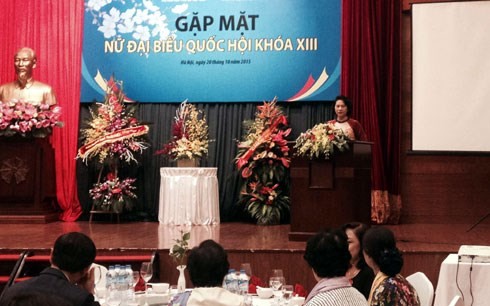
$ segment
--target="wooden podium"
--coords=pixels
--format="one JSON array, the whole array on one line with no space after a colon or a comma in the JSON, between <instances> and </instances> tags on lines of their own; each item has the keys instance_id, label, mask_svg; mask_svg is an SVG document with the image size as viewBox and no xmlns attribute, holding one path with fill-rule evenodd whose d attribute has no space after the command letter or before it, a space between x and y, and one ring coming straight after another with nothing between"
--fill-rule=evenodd
<instances>
[{"instance_id":1,"label":"wooden podium","mask_svg":"<svg viewBox=\"0 0 490 306\"><path fill-rule=\"evenodd\" d=\"M320 230L326 228L338 227L345 223L355 221L370 224L371 194L371 151L372 143L366 142L352 142L348 151L335 153L329 160L321 159L311 160L307 158L296 157L292 159L290 170L291 180L291 222L289 240L304 241Z\"/></svg>"},{"instance_id":2,"label":"wooden podium","mask_svg":"<svg viewBox=\"0 0 490 306\"><path fill-rule=\"evenodd\" d=\"M13 136L14 137L0 137L0 223L47 223L59 220L57 208L54 163L54 151L47 138L25 138Z\"/></svg>"}]
</instances>

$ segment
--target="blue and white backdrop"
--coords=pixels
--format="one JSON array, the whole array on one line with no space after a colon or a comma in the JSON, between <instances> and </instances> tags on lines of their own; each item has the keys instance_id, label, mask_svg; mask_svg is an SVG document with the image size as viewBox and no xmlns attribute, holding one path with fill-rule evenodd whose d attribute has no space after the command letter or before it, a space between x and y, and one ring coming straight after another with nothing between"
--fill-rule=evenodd
<instances>
[{"instance_id":1,"label":"blue and white backdrop","mask_svg":"<svg viewBox=\"0 0 490 306\"><path fill-rule=\"evenodd\" d=\"M124 90L128 97L139 102L181 102L186 99L192 102L258 102L276 97L281 101L320 101L333 100L340 90L340 46L341 0L111 0L85 0L85 17L83 49L81 102L99 101L105 96L103 80L112 76L124 82Z\"/></svg>"}]
</instances>

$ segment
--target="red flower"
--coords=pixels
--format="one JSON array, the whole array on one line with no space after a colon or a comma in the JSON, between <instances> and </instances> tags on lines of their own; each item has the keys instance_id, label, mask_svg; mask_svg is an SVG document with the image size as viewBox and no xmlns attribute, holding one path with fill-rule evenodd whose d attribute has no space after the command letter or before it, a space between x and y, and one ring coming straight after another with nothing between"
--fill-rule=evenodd
<instances>
[{"instance_id":1,"label":"red flower","mask_svg":"<svg viewBox=\"0 0 490 306\"><path fill-rule=\"evenodd\" d=\"M115 179L116 177L116 175L112 172L111 172L107 174L107 180L110 180L111 181Z\"/></svg>"},{"instance_id":2,"label":"red flower","mask_svg":"<svg viewBox=\"0 0 490 306\"><path fill-rule=\"evenodd\" d=\"M119 188L116 188L111 191L113 195L114 194L118 194L122 192L123 191Z\"/></svg>"},{"instance_id":3,"label":"red flower","mask_svg":"<svg viewBox=\"0 0 490 306\"><path fill-rule=\"evenodd\" d=\"M243 178L247 178L251 176L253 173L251 169L249 168L251 167L245 167L242 172L242 176Z\"/></svg>"},{"instance_id":4,"label":"red flower","mask_svg":"<svg viewBox=\"0 0 490 306\"><path fill-rule=\"evenodd\" d=\"M240 169L249 162L247 160L243 158L239 158L236 163L237 163L237 168Z\"/></svg>"}]
</instances>

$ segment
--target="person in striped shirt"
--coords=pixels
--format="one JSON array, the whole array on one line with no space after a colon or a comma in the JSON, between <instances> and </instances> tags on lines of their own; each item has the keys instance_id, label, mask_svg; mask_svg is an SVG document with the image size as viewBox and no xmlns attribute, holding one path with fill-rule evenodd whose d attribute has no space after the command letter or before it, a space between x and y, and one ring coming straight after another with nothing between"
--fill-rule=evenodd
<instances>
[{"instance_id":1,"label":"person in striped shirt","mask_svg":"<svg viewBox=\"0 0 490 306\"><path fill-rule=\"evenodd\" d=\"M349 267L351 256L348 247L347 237L344 231L336 228L331 230L321 231L309 239L307 243L304 258L310 267L317 282L305 301L305 306L367 306L366 298L356 289L352 285L345 275Z\"/></svg>"}]
</instances>

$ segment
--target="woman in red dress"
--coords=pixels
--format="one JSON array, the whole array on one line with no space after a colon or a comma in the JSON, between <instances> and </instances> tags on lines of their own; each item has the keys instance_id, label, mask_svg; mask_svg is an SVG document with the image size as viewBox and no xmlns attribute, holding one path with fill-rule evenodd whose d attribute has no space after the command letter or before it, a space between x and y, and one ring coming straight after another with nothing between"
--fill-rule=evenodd
<instances>
[{"instance_id":1,"label":"woman in red dress","mask_svg":"<svg viewBox=\"0 0 490 306\"><path fill-rule=\"evenodd\" d=\"M367 136L361 124L356 120L350 117L352 110L352 103L347 97L343 96L337 96L335 100L334 111L336 115L335 119L328 121L329 124L333 124L335 128L342 129L347 137L352 140L367 141Z\"/></svg>"}]
</instances>

